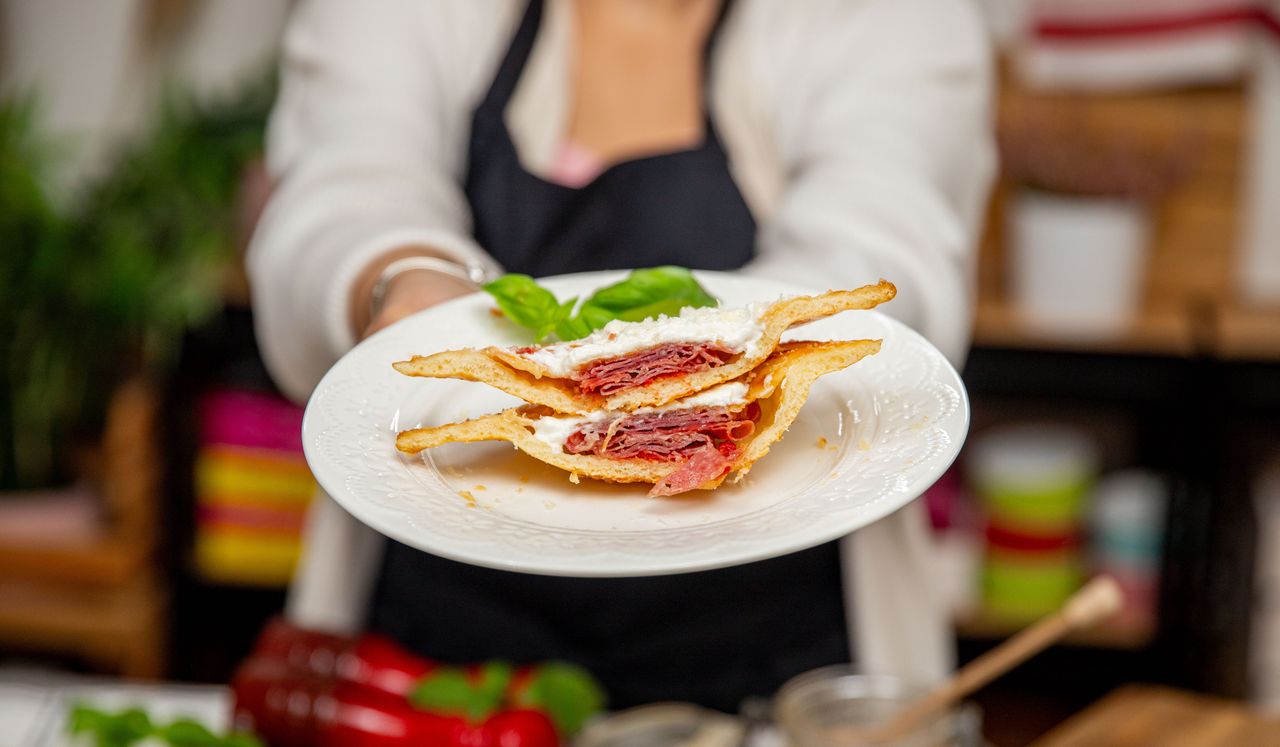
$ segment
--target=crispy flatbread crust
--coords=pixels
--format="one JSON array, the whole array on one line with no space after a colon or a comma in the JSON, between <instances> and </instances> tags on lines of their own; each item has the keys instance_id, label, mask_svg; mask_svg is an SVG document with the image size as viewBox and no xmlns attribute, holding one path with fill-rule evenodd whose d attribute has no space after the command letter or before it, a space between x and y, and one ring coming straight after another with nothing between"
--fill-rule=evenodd
<instances>
[{"instance_id":1,"label":"crispy flatbread crust","mask_svg":"<svg viewBox=\"0 0 1280 747\"><path fill-rule=\"evenodd\" d=\"M864 357L878 352L882 343L878 339L839 342L792 342L781 345L775 354L754 370L742 377L748 384L746 400L758 402L762 410L755 432L739 443L742 452L729 471L744 474L779 440L794 421L807 398L812 385L820 376L846 368ZM411 454L452 442L507 441L535 458L576 475L607 481L657 483L679 467L679 463L567 454L533 436L533 424L539 418L559 414L537 405L519 407L459 423L405 431L398 435L396 445L399 450ZM723 483L724 477L700 485L698 489L712 489Z\"/></svg>"},{"instance_id":2,"label":"crispy flatbread crust","mask_svg":"<svg viewBox=\"0 0 1280 747\"><path fill-rule=\"evenodd\" d=\"M848 310L872 308L893 298L897 291L892 284L882 280L877 284L847 291L830 291L820 295L795 297L778 301L767 308L760 317L764 330L755 355L738 355L723 366L691 374L661 378L642 386L607 397L582 392L574 380L553 376L540 364L504 348L494 347L446 351L392 364L401 374L431 378L453 378L485 383L533 404L542 405L559 412L585 414L605 410L628 411L647 406L658 406L740 377L758 366L776 350L783 334L789 329Z\"/></svg>"}]
</instances>

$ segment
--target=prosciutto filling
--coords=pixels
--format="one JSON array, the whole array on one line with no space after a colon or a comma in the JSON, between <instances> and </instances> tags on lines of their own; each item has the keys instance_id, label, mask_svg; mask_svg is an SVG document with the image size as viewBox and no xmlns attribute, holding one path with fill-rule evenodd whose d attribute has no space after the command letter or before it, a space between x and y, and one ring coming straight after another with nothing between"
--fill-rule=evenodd
<instances>
[{"instance_id":1,"label":"prosciutto filling","mask_svg":"<svg viewBox=\"0 0 1280 747\"><path fill-rule=\"evenodd\" d=\"M618 459L636 458L657 461L681 462L680 467L654 486L651 495L671 495L691 490L706 482L720 477L727 472L740 452L737 442L749 437L754 431L761 408L754 403L735 411L723 406L634 414L586 424L570 435L564 443L564 451L573 454L589 454Z\"/></svg>"},{"instance_id":2,"label":"prosciutto filling","mask_svg":"<svg viewBox=\"0 0 1280 747\"><path fill-rule=\"evenodd\" d=\"M597 393L607 396L643 385L658 378L694 373L722 366L734 356L736 352L715 342L687 343L668 343L626 355L591 362L574 373L572 377L586 393Z\"/></svg>"}]
</instances>

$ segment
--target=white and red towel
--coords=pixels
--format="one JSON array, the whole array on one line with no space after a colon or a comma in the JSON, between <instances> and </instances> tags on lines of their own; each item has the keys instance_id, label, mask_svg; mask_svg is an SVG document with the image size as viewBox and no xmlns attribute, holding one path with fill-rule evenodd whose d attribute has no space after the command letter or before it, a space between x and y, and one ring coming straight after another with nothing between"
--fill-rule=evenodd
<instances>
[{"instance_id":1,"label":"white and red towel","mask_svg":"<svg viewBox=\"0 0 1280 747\"><path fill-rule=\"evenodd\" d=\"M1275 0L1033 0L1022 35L1014 51L1015 66L1022 79L1033 88L1113 91L1182 86L1234 80L1251 67L1253 47L1258 37L1280 40L1280 3Z\"/></svg>"}]
</instances>

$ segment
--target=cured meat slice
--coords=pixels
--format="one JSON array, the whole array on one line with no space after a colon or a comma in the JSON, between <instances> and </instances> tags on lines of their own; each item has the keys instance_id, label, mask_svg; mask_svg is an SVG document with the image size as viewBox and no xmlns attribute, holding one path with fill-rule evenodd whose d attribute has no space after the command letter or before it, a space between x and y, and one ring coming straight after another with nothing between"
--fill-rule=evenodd
<instances>
[{"instance_id":1,"label":"cured meat slice","mask_svg":"<svg viewBox=\"0 0 1280 747\"><path fill-rule=\"evenodd\" d=\"M607 396L641 386L658 378L699 372L722 366L735 355L734 351L715 342L698 343L668 343L621 356L590 362L572 376L583 392Z\"/></svg>"},{"instance_id":2,"label":"cured meat slice","mask_svg":"<svg viewBox=\"0 0 1280 747\"><path fill-rule=\"evenodd\" d=\"M717 447L723 442L731 442L748 438L755 430L754 420L759 416L759 405L752 404L735 412L726 407L708 407L629 415L603 421L586 424L567 438L564 445L565 452L572 454L593 454L617 459L638 458L654 461L680 461L706 446Z\"/></svg>"},{"instance_id":3,"label":"cured meat slice","mask_svg":"<svg viewBox=\"0 0 1280 747\"><path fill-rule=\"evenodd\" d=\"M602 422L588 424L571 434L565 441L564 452L572 454L592 454L614 459L642 459L650 461L679 462L680 466L655 485L649 494L657 496L672 495L694 489L703 484L724 477L741 451L735 442L750 437L761 409L755 402L735 412L722 406L629 415Z\"/></svg>"},{"instance_id":4,"label":"cured meat slice","mask_svg":"<svg viewBox=\"0 0 1280 747\"><path fill-rule=\"evenodd\" d=\"M655 484L648 494L652 496L669 496L693 490L706 483L717 480L725 475L731 468L740 451L737 446L727 441L720 449L709 445L699 448L677 469Z\"/></svg>"}]
</instances>

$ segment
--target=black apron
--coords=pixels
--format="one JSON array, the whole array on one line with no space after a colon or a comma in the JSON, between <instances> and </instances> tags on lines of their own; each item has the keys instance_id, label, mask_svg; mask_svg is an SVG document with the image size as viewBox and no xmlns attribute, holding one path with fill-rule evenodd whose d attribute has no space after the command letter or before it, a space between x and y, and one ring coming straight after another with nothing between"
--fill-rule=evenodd
<instances>
[{"instance_id":1,"label":"black apron","mask_svg":"<svg viewBox=\"0 0 1280 747\"><path fill-rule=\"evenodd\" d=\"M613 708L679 699L733 712L746 695L770 695L786 679L802 671L849 659L837 544L832 543L787 556L726 569L654 578L582 579L533 576L476 567L432 556L390 541L372 607L371 628L390 634L426 657L462 663L499 657L521 663L558 658L582 664L603 682ZM700 269L736 270L753 257L756 224L732 178L710 115L705 116L704 141L694 148L614 164L581 189L554 184L524 171L502 118L538 32L543 3L532 0L491 87L473 116L466 190L475 222L475 238L509 271L540 275L673 264Z\"/></svg>"}]
</instances>

